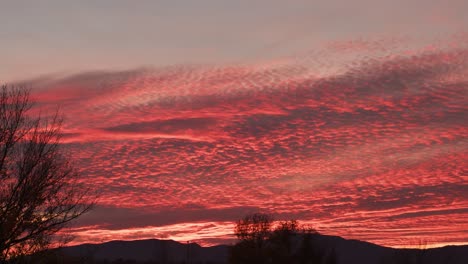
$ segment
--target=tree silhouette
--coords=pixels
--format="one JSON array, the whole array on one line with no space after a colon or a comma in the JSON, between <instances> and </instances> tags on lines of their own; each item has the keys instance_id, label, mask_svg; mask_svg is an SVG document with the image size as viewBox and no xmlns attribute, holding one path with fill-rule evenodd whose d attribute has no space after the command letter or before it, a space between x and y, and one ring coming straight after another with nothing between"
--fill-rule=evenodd
<instances>
[{"instance_id":1,"label":"tree silhouette","mask_svg":"<svg viewBox=\"0 0 468 264\"><path fill-rule=\"evenodd\" d=\"M57 114L50 118L32 117L30 111L32 104L30 100L30 93L27 89L2 85L0 93L0 262L19 256L36 252L49 246L53 235L63 228L65 224L85 213L91 208L92 203L88 202L90 191L78 182L78 173L60 149L60 136L61 120Z\"/></svg>"},{"instance_id":2,"label":"tree silhouette","mask_svg":"<svg viewBox=\"0 0 468 264\"><path fill-rule=\"evenodd\" d=\"M283 221L279 222L271 233L269 240L271 249L270 253L273 263L294 263L297 257L298 257L295 251L297 251L298 243L300 243L300 239L298 239L298 236L301 231L299 225L299 223L295 220L288 221Z\"/></svg>"},{"instance_id":3,"label":"tree silhouette","mask_svg":"<svg viewBox=\"0 0 468 264\"><path fill-rule=\"evenodd\" d=\"M256 213L254 214L249 214L242 219L237 221L234 232L240 242L231 249L230 262L232 263L259 264L266 263L267 254L265 246L265 242L270 236L273 220L272 216L267 214Z\"/></svg>"},{"instance_id":4,"label":"tree silhouette","mask_svg":"<svg viewBox=\"0 0 468 264\"><path fill-rule=\"evenodd\" d=\"M231 247L230 256L229 260L231 264L243 264L258 263L281 264L286 263L295 264L336 263L335 254L334 249L320 249L316 244L315 237L318 233L313 229L309 227L301 225L298 221L294 220L274 222L272 216L265 214L251 214L238 221L234 230L239 242Z\"/></svg>"}]
</instances>

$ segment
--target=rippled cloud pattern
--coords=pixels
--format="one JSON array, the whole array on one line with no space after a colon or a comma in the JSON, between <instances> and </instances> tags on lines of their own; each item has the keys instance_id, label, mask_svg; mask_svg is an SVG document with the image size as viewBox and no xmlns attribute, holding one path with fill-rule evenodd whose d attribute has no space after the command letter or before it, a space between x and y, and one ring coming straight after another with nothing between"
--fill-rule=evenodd
<instances>
[{"instance_id":1,"label":"rippled cloud pattern","mask_svg":"<svg viewBox=\"0 0 468 264\"><path fill-rule=\"evenodd\" d=\"M404 246L423 240L432 245L468 243L468 48L458 44L441 48L427 47L416 50L404 50L395 42L369 42L359 41L333 43L323 51L264 63L213 67L200 65L148 68L119 72L90 72L62 78L46 78L35 80L34 96L41 111L46 112L59 103L66 118L62 145L74 158L83 175L83 182L98 187L101 194L97 207L69 229L76 237L75 243L104 241L114 239L169 238L179 240L193 240L206 244L229 243L232 239L233 221L249 212L262 211L273 212L277 219L293 218L311 224L323 233L365 240L387 246ZM458 43L467 43L464 37Z\"/></svg>"}]
</instances>

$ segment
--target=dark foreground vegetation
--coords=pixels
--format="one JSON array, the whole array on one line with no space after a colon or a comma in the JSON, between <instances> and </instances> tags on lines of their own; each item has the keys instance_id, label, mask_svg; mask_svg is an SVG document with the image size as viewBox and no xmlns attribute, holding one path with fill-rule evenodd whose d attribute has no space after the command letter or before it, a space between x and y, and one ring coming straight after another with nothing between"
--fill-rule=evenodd
<instances>
[{"instance_id":1,"label":"dark foreground vegetation","mask_svg":"<svg viewBox=\"0 0 468 264\"><path fill-rule=\"evenodd\" d=\"M249 215L238 221L235 230L238 240L236 244L229 246L202 247L194 243L187 244L168 240L159 240L115 241L99 244L89 244L44 251L31 256L20 257L8 263L67 264L124 264L228 264L237 264L264 263L273 264L277 263L294 264L326 264L330 263L347 264L468 264L468 246L453 246L431 249L396 249L379 246L374 244L356 240L348 240L334 236L328 236L320 234L313 229L293 220L285 221L273 221L270 215L258 214Z\"/></svg>"},{"instance_id":2,"label":"dark foreground vegetation","mask_svg":"<svg viewBox=\"0 0 468 264\"><path fill-rule=\"evenodd\" d=\"M326 236L320 234L310 227L304 226L295 220L283 221L274 221L269 214L253 214L245 217L237 222L235 233L239 242L230 248L229 264L281 264L285 263L296 264L411 264L468 264L468 246L457 247L453 246L435 249L396 249L384 247L362 241L352 240L346 240L340 237Z\"/></svg>"},{"instance_id":3,"label":"dark foreground vegetation","mask_svg":"<svg viewBox=\"0 0 468 264\"><path fill-rule=\"evenodd\" d=\"M59 231L68 223L90 210L93 203L89 201L90 190L79 182L79 174L77 169L73 167L69 157L65 155L60 146L61 132L61 120L58 113L47 116L34 115L31 110L33 103L30 99L30 94L28 89L3 85L0 89L0 263L5 262L9 259L19 259L23 256L46 250L50 245L55 234Z\"/></svg>"},{"instance_id":4,"label":"dark foreground vegetation","mask_svg":"<svg viewBox=\"0 0 468 264\"><path fill-rule=\"evenodd\" d=\"M267 214L253 214L245 217L237 222L235 233L240 242L231 247L229 257L229 263L234 264L265 264L269 263L273 264L292 263L311 263L336 264L336 256L333 248L325 249L320 249L314 245L314 237L317 233L313 228L300 225L296 220L274 222L272 217Z\"/></svg>"}]
</instances>

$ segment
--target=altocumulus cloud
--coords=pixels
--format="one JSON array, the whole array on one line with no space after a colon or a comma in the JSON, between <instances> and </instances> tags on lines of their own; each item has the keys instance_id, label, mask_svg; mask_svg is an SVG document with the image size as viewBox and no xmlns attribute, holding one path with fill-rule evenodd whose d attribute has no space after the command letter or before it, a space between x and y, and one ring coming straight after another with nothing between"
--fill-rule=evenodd
<instances>
[{"instance_id":1,"label":"altocumulus cloud","mask_svg":"<svg viewBox=\"0 0 468 264\"><path fill-rule=\"evenodd\" d=\"M279 218L294 217L313 224L323 232L367 240L387 245L401 245L417 236L431 243L468 242L468 227L467 140L468 51L465 47L425 49L404 53L376 55L375 49L386 44L361 42L333 44L328 51L331 58L345 52L360 52L365 55L357 56L349 63L325 74L319 70L327 56L320 57L322 61L314 64L314 58L293 58L271 63L220 67L180 66L153 69L149 68L122 72L91 72L64 78L41 79L34 93L40 107L47 108L63 102L62 110L66 115L64 146L71 151L82 169L84 179L103 190L98 208L77 223L76 232L80 242L93 239L92 230L110 231L108 239L118 238L123 233L135 238L146 228L151 231L140 238L160 234L165 226L169 229L176 225L193 228L201 223L212 223L211 232L192 231L191 239L220 242L230 237L232 221L251 211L268 210L275 212Z\"/></svg>"}]
</instances>

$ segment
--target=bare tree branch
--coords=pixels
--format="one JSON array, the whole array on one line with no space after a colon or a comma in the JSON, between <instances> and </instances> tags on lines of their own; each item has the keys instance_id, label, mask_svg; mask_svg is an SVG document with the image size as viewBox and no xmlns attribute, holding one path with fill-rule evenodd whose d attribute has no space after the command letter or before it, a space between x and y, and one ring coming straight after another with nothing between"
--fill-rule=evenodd
<instances>
[{"instance_id":1,"label":"bare tree branch","mask_svg":"<svg viewBox=\"0 0 468 264\"><path fill-rule=\"evenodd\" d=\"M0 262L12 256L19 254L29 254L45 248L50 244L52 236L70 222L91 209L92 205L90 190L79 183L79 172L70 164L70 159L64 155L60 147L60 133L62 121L57 112L52 118L31 117L29 111L32 105L29 98L30 91L23 88L9 87L3 85L0 92Z\"/></svg>"}]
</instances>

